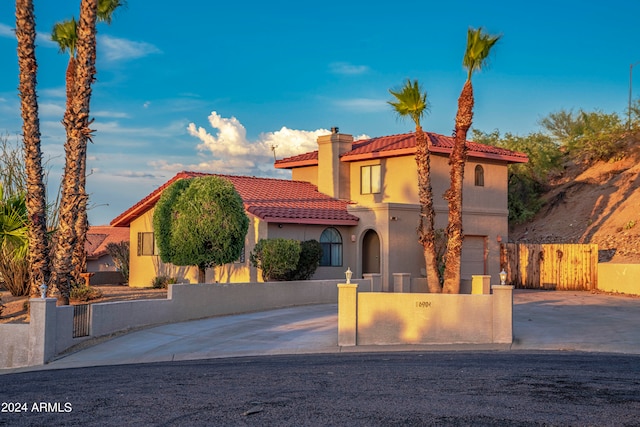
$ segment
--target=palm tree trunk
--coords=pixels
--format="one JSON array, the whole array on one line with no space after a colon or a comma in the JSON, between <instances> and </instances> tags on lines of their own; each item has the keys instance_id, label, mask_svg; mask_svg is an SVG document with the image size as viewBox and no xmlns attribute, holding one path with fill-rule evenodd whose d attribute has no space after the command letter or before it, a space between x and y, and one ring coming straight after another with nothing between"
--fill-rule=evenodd
<instances>
[{"instance_id":1,"label":"palm tree trunk","mask_svg":"<svg viewBox=\"0 0 640 427\"><path fill-rule=\"evenodd\" d=\"M86 209L86 197L81 176L86 159L86 145L91 133L89 126L89 111L91 92L95 69L91 61L95 58L96 34L97 0L82 0L78 28L78 36L76 61L76 70L73 83L72 101L68 103L70 110L65 115L64 122L67 133L65 148L66 157L58 232L54 263L55 285L60 289L62 304L68 304L71 285L75 280L73 273L73 255L79 245L84 251L84 240L87 236L77 236L76 225L82 209Z\"/></svg>"},{"instance_id":2,"label":"palm tree trunk","mask_svg":"<svg viewBox=\"0 0 640 427\"><path fill-rule=\"evenodd\" d=\"M416 161L418 173L418 182L420 209L420 217L418 229L419 241L423 246L426 269L428 291L431 293L439 293L442 291L437 266L437 258L435 246L435 239L433 198L430 173L430 157L427 137L419 125L416 128Z\"/></svg>"},{"instance_id":3,"label":"palm tree trunk","mask_svg":"<svg viewBox=\"0 0 640 427\"><path fill-rule=\"evenodd\" d=\"M39 286L48 283L50 273L48 244L47 239L46 202L46 192L43 175L37 97L36 91L37 83L37 64L35 54L35 41L36 35L34 9L32 0L16 0L16 34L18 42L19 80L19 90L21 101L21 110L23 122L23 131L25 162L25 166L27 177L27 195L26 202L29 221L29 256L30 272L29 281L30 295L35 296L39 294Z\"/></svg>"},{"instance_id":4,"label":"palm tree trunk","mask_svg":"<svg viewBox=\"0 0 640 427\"><path fill-rule=\"evenodd\" d=\"M461 263L461 256L463 240L462 213L464 171L467 151L466 140L467 133L472 123L474 99L471 81L467 80L459 97L455 131L454 146L450 155L450 174L451 182L450 187L445 194L449 207L449 217L447 231L447 248L445 256L445 268L443 293L460 293Z\"/></svg>"}]
</instances>

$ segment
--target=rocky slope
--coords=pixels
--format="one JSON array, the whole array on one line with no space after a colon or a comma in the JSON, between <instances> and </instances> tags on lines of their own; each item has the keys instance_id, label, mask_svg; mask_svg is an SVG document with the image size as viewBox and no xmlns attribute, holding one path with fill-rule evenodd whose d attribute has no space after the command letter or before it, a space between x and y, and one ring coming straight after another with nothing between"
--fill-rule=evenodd
<instances>
[{"instance_id":1,"label":"rocky slope","mask_svg":"<svg viewBox=\"0 0 640 427\"><path fill-rule=\"evenodd\" d=\"M600 162L590 165L571 164L566 167L563 173L550 181L550 189L544 197L546 204L531 222L510 227L509 241L539 243L594 243L599 245L600 261L607 261L623 263L640 263L640 145L637 141L628 145L625 158L616 161Z\"/></svg>"}]
</instances>

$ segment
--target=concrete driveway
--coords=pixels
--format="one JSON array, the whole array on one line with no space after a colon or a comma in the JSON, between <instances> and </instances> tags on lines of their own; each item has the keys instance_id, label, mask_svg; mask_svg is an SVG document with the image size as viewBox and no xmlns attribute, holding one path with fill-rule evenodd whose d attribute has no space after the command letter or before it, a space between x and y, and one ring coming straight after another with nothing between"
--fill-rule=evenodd
<instances>
[{"instance_id":1,"label":"concrete driveway","mask_svg":"<svg viewBox=\"0 0 640 427\"><path fill-rule=\"evenodd\" d=\"M59 358L43 367L45 369L217 358L259 355L349 352L360 351L457 350L568 350L640 354L640 298L569 291L539 291L517 290L514 294L514 343L510 346L484 346L462 345L440 346L395 346L337 347L337 304L298 307L157 326L113 338Z\"/></svg>"}]
</instances>

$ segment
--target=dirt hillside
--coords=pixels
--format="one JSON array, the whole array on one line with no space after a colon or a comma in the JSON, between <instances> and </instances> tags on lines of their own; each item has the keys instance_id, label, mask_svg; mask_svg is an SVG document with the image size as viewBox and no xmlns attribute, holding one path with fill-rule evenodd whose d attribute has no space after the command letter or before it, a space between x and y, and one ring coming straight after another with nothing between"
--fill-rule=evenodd
<instances>
[{"instance_id":1,"label":"dirt hillside","mask_svg":"<svg viewBox=\"0 0 640 427\"><path fill-rule=\"evenodd\" d=\"M620 263L640 263L640 144L630 144L624 159L607 162L600 162L590 165L568 164L563 173L550 181L550 189L544 198L546 203L533 221L511 227L509 239L516 242L547 243L594 243L599 245L600 262L608 261Z\"/></svg>"}]
</instances>

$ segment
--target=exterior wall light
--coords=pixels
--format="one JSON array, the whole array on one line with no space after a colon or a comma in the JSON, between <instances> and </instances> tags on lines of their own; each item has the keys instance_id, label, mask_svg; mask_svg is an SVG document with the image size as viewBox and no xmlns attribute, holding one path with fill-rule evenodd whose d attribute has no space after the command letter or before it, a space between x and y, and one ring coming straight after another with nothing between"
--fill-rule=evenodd
<instances>
[{"instance_id":1,"label":"exterior wall light","mask_svg":"<svg viewBox=\"0 0 640 427\"><path fill-rule=\"evenodd\" d=\"M507 274L503 268L501 272L499 274L501 285L505 285L506 284Z\"/></svg>"},{"instance_id":2,"label":"exterior wall light","mask_svg":"<svg viewBox=\"0 0 640 427\"><path fill-rule=\"evenodd\" d=\"M346 272L345 271L346 283L349 284L351 283L352 274L353 274L349 266Z\"/></svg>"},{"instance_id":3,"label":"exterior wall light","mask_svg":"<svg viewBox=\"0 0 640 427\"><path fill-rule=\"evenodd\" d=\"M44 282L39 288L41 292L41 298L44 299L46 298L47 286Z\"/></svg>"}]
</instances>

